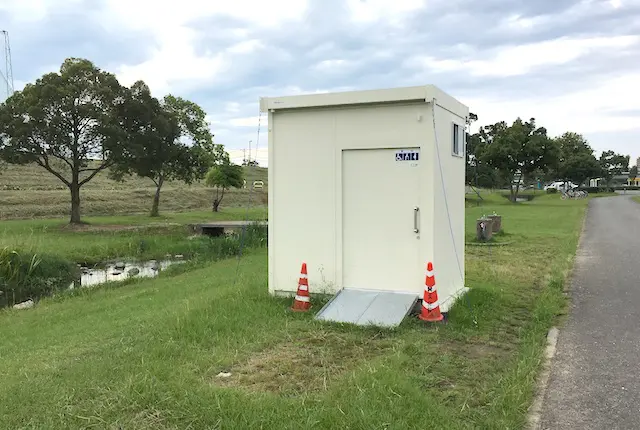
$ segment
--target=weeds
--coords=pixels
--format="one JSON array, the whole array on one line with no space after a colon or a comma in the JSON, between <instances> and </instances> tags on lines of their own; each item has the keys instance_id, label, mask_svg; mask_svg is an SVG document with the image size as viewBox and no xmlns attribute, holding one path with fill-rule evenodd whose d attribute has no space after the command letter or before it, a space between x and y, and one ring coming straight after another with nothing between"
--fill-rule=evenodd
<instances>
[{"instance_id":1,"label":"weeds","mask_svg":"<svg viewBox=\"0 0 640 430\"><path fill-rule=\"evenodd\" d=\"M38 255L34 253L17 251L6 247L0 250L0 306L11 306L29 299L36 300L42 297L50 295L57 291L69 286L76 276L77 271L72 264L61 259L46 255Z\"/></svg>"},{"instance_id":2,"label":"weeds","mask_svg":"<svg viewBox=\"0 0 640 430\"><path fill-rule=\"evenodd\" d=\"M210 218L210 212L201 212L178 214L166 214L157 220L142 216L86 218L91 224L78 227L70 227L65 221L55 220L0 221L0 242L11 248L28 249L40 254L54 252L60 257L80 264L93 265L108 260L133 258L138 259L162 259L168 254L181 254L192 257L196 254L207 253L208 242L206 237L191 236L192 232L186 224L202 222L208 219L222 219L233 220L242 219L247 216L247 210L226 210ZM259 229L265 227L247 226L243 245L249 247L266 245L266 239L261 243ZM264 216L264 207L251 208L248 214L251 219L259 219Z\"/></svg>"},{"instance_id":3,"label":"weeds","mask_svg":"<svg viewBox=\"0 0 640 430\"><path fill-rule=\"evenodd\" d=\"M267 247L267 227L259 224L251 224L242 231L220 237L198 236L187 237L185 229L181 226L159 229L147 229L143 236L130 232L100 233L94 232L69 234L80 234L87 238L97 237L101 235L114 236L124 239L116 251L108 246L93 246L89 257L81 261L84 265L97 266L110 259L139 259L154 255L158 259L174 256L180 254L189 261L185 264L175 265L163 271L163 276L174 276L197 268L211 262L237 256L252 249ZM79 275L75 262L62 258L17 251L4 248L0 253L0 293L0 306L12 305L28 299L37 299L48 296L67 288Z\"/></svg>"}]
</instances>

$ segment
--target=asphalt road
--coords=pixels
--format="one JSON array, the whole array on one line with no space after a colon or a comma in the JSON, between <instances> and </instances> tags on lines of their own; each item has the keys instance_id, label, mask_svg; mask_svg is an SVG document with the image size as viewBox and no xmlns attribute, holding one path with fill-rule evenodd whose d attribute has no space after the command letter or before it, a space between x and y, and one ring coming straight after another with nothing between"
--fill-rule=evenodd
<instances>
[{"instance_id":1,"label":"asphalt road","mask_svg":"<svg viewBox=\"0 0 640 430\"><path fill-rule=\"evenodd\" d=\"M618 197L593 199L590 203L584 234L577 256L571 288L571 310L566 324L561 327L556 354L553 360L550 378L543 404L541 429L640 429L640 204L632 201L630 195Z\"/></svg>"}]
</instances>

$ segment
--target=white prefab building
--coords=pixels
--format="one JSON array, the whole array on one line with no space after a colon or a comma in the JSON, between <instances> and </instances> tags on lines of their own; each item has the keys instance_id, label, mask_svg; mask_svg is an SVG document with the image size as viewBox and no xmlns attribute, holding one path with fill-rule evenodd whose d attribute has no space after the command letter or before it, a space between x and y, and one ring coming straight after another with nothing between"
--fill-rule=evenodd
<instances>
[{"instance_id":1,"label":"white prefab building","mask_svg":"<svg viewBox=\"0 0 640 430\"><path fill-rule=\"evenodd\" d=\"M361 297L375 297L378 292L421 297L424 291L426 263L432 261L434 266L441 311L446 312L455 298L464 291L465 129L469 108L433 85L403 88L265 98L260 101L261 111L268 113L269 157L269 291L273 294L295 294L302 262L307 262L310 293L362 292ZM385 295L373 306L383 313L393 306L393 296ZM370 298L343 305L349 307L371 306Z\"/></svg>"}]
</instances>

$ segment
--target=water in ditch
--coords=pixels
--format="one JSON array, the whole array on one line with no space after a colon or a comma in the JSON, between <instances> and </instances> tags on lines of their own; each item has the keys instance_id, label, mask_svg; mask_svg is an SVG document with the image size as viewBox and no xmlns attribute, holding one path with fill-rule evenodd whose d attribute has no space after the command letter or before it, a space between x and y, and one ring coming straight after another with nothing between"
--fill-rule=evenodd
<instances>
[{"instance_id":1,"label":"water in ditch","mask_svg":"<svg viewBox=\"0 0 640 430\"><path fill-rule=\"evenodd\" d=\"M102 284L108 282L113 282L122 281L132 277L139 278L151 278L155 277L163 270L173 265L178 264L185 263L184 260L151 260L143 262L117 262L94 268L81 266L80 268L81 274L79 282L75 281L70 288L83 287L90 287Z\"/></svg>"}]
</instances>

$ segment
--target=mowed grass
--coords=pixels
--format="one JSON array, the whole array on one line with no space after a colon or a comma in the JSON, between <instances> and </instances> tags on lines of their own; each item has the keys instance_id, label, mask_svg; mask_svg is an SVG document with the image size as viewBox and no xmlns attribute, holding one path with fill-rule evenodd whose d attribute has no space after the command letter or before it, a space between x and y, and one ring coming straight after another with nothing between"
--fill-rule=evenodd
<instances>
[{"instance_id":1,"label":"mowed grass","mask_svg":"<svg viewBox=\"0 0 640 430\"><path fill-rule=\"evenodd\" d=\"M53 254L74 262L93 264L106 260L135 258L140 259L162 258L167 254L184 254L188 257L197 251L201 241L194 239L188 225L203 222L237 220L264 220L267 216L266 206L248 206L244 208L223 208L217 213L210 211L197 211L181 213L164 213L161 217L153 218L145 215L86 217L88 225L72 228L67 223L66 219L56 219L12 220L0 221L0 244L9 248L38 253Z\"/></svg>"},{"instance_id":2,"label":"mowed grass","mask_svg":"<svg viewBox=\"0 0 640 430\"><path fill-rule=\"evenodd\" d=\"M635 196L631 198L635 201L635 202L640 203L640 196Z\"/></svg>"},{"instance_id":3,"label":"mowed grass","mask_svg":"<svg viewBox=\"0 0 640 430\"><path fill-rule=\"evenodd\" d=\"M8 165L0 174L0 219L46 218L55 216L66 217L70 211L70 192L63 183L40 167L32 165L20 166ZM83 216L130 214L149 214L156 188L151 180L134 176L128 177L123 183L110 180L107 171L101 173L81 188L81 210ZM199 181L189 186L179 181L170 181L165 184L161 193L160 212L179 212L211 209L214 191ZM251 194L248 189L237 190L233 189L227 192L223 200L222 207L245 207L249 201L261 205L267 205L267 169L258 167L244 167L248 187L255 180L262 180L266 186L260 190L256 189Z\"/></svg>"},{"instance_id":4,"label":"mowed grass","mask_svg":"<svg viewBox=\"0 0 640 430\"><path fill-rule=\"evenodd\" d=\"M271 298L267 293L267 250L256 251L238 260L224 260L189 273L132 283L125 286L84 291L78 297L43 300L33 311L0 311L0 428L66 429L75 428L178 429L192 428L249 429L427 429L522 429L533 394L535 377L541 361L547 331L564 309L563 281L572 263L587 202L541 197L529 203L513 205L502 198L489 196L482 207L467 208L467 228L470 237L476 217L495 210L503 216L505 230L513 245L498 247L467 247L466 261L468 296L453 307L447 324L426 326L412 316L395 330L323 324L312 319L312 315L289 313L290 299ZM231 372L228 378L216 377L221 372ZM314 312L323 304L315 298Z\"/></svg>"}]
</instances>

